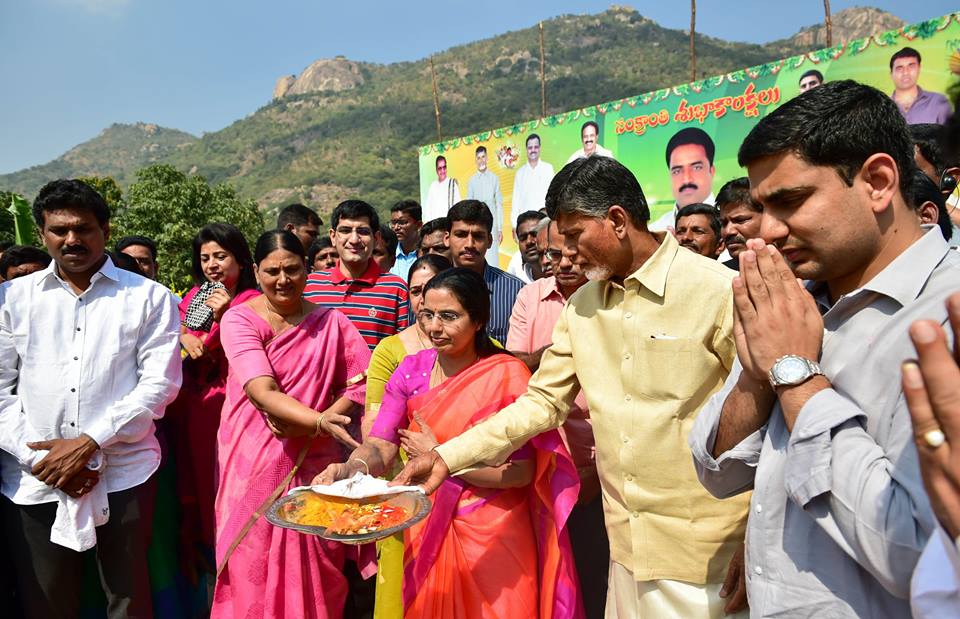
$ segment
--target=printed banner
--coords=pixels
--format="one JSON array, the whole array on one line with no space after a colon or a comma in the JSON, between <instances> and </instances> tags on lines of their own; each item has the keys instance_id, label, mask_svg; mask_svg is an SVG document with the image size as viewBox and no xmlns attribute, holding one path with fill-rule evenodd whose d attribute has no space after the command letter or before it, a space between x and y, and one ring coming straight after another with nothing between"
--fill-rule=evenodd
<instances>
[{"instance_id":1,"label":"printed banner","mask_svg":"<svg viewBox=\"0 0 960 619\"><path fill-rule=\"evenodd\" d=\"M892 54L908 46L922 55L917 83L924 92L945 93L953 82L950 65L960 66L960 12L805 54L682 85L421 147L418 154L424 221L443 214L456 197L480 196L495 202L493 177L478 174L476 148L486 147L486 163L499 185L501 204L499 262L504 269L517 248L512 228L517 215L526 210L539 210L550 177L572 159L582 155L596 128L597 152L615 157L632 171L640 182L651 209L651 221L671 219L676 205L711 201L724 182L745 174L735 160L740 143L757 121L800 92L801 75L816 69L825 81L853 79L893 94L895 73L890 66ZM445 157L444 183L438 181L437 157ZM539 145L539 161L534 168L529 163L538 154L527 149ZM697 165L710 150L714 151L712 163ZM497 204L488 204L496 215Z\"/></svg>"}]
</instances>

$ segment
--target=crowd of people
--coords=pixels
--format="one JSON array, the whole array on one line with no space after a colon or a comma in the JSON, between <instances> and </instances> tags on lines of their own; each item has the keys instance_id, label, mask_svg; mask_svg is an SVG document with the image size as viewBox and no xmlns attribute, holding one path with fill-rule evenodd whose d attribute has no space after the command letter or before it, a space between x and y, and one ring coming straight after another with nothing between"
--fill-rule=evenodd
<instances>
[{"instance_id":1,"label":"crowd of people","mask_svg":"<svg viewBox=\"0 0 960 619\"><path fill-rule=\"evenodd\" d=\"M536 156L522 182L543 184L544 199L513 211L518 252L507 272L498 268L502 198L478 151L477 181L463 200L454 182L436 190L449 205L427 217L414 199L392 205L389 224L364 200L347 200L334 207L328 225L307 205L290 204L252 246L230 222L212 222L198 230L192 245L193 286L181 299L156 281L164 265L151 238L130 235L110 245L110 211L101 195L78 180L54 180L42 188L32 207L44 248L4 247L0 263L0 485L3 523L0 599L7 616L22 617L635 617L960 617L960 467L955 458L960 435L960 293L960 257L950 201L960 177L960 129L908 123L892 97L852 81L819 82L759 121L738 148L747 176L728 181L713 198L679 205L657 226L633 173L594 145L543 182ZM422 486L433 502L427 519L375 545L351 546L271 525L262 514L292 487L335 482L359 473ZM694 131L667 148L667 166L706 172L689 154L714 157Z\"/></svg>"}]
</instances>

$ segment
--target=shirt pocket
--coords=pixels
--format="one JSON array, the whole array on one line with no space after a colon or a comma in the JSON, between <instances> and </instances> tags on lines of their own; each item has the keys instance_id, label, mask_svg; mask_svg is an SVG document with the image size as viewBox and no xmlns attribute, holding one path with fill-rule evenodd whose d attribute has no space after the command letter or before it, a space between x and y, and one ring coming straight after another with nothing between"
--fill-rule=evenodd
<instances>
[{"instance_id":1,"label":"shirt pocket","mask_svg":"<svg viewBox=\"0 0 960 619\"><path fill-rule=\"evenodd\" d=\"M648 398L656 401L671 400L686 400L693 396L702 382L703 374L697 363L697 343L687 338L678 337L674 338L663 336L654 337L648 335L639 339L638 346L638 362L635 367L634 378L639 392Z\"/></svg>"}]
</instances>

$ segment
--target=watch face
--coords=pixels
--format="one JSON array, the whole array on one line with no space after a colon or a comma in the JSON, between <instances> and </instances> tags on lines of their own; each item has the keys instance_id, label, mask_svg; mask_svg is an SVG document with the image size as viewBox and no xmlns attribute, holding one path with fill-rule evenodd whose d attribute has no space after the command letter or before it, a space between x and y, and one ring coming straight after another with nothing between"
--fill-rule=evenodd
<instances>
[{"instance_id":1,"label":"watch face","mask_svg":"<svg viewBox=\"0 0 960 619\"><path fill-rule=\"evenodd\" d=\"M775 375L779 382L786 384L795 384L801 382L809 376L810 371L806 363L803 359L796 357L788 357L778 362L775 366L774 371Z\"/></svg>"}]
</instances>

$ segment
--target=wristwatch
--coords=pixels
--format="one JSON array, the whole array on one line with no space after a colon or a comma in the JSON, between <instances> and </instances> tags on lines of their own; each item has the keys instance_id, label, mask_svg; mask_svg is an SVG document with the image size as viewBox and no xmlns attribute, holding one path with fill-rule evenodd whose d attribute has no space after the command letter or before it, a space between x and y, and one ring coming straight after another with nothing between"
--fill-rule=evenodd
<instances>
[{"instance_id":1,"label":"wristwatch","mask_svg":"<svg viewBox=\"0 0 960 619\"><path fill-rule=\"evenodd\" d=\"M818 363L796 355L785 355L775 361L769 373L769 380L772 387L801 384L815 375L824 375L822 368Z\"/></svg>"}]
</instances>

